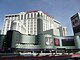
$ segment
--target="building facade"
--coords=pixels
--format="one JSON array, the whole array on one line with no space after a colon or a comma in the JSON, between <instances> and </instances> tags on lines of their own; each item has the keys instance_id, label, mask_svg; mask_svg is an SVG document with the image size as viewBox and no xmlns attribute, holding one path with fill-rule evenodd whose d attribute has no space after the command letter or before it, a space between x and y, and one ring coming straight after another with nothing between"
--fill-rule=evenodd
<instances>
[{"instance_id":1,"label":"building facade","mask_svg":"<svg viewBox=\"0 0 80 60\"><path fill-rule=\"evenodd\" d=\"M59 22L45 13L41 11L29 11L27 12L21 12L17 14L11 14L5 15L4 20L3 29L2 30L2 34L7 34L5 33L9 30L14 30L18 31L23 34L30 35L37 35L44 32L45 31L52 29L54 29L52 30L56 33L52 35L66 36L67 35L66 28L61 25L60 22Z\"/></svg>"},{"instance_id":2,"label":"building facade","mask_svg":"<svg viewBox=\"0 0 80 60\"><path fill-rule=\"evenodd\" d=\"M5 21L4 26L2 32L2 33L6 35L2 35L1 33L0 38L0 49L1 53L3 51L9 53L30 53L28 52L33 53L49 53L53 52L52 53L56 52L58 53L62 52L66 53L70 52L68 53L79 53L80 51L80 43L79 45L80 39L79 29L80 25L79 26L80 22L79 23L80 18L79 20L80 15L78 13L75 15L71 17L72 24L74 33L74 36L65 36L66 34L66 27L62 27L60 23L58 21L54 20L53 21L52 17L50 21L48 14L47 16L41 11L32 11L30 12L26 12L28 13L22 12L18 14L21 14L21 15L17 15L16 13L16 16L12 14L5 16L5 20L3 21ZM24 15L22 15L23 14L25 14L25 16L29 15L28 16L28 18L26 17L23 19ZM33 18L32 20L32 18L34 14L35 19ZM43 18L41 17L46 16L46 19L45 17ZM20 18L20 19L18 18L19 16ZM32 14L33 12L33 15ZM38 15L35 15L36 14ZM15 17L17 18L14 18ZM9 20L10 19L12 20ZM77 29L79 30L76 30Z\"/></svg>"},{"instance_id":3,"label":"building facade","mask_svg":"<svg viewBox=\"0 0 80 60\"><path fill-rule=\"evenodd\" d=\"M28 35L22 34L19 32L14 30L10 30L7 32L6 39L4 42L5 42L3 46L4 50L4 51L8 52L19 53L26 53L31 52L29 53L37 52L35 53L39 52L42 53L40 52L48 51L45 53L50 53L50 51L55 51L59 49L63 49L60 51L65 50L68 52L68 51L73 52L74 50L74 53L76 48L77 50L77 47L75 45L75 37L73 36L64 36L66 37L55 36L50 34L46 34L32 35Z\"/></svg>"}]
</instances>

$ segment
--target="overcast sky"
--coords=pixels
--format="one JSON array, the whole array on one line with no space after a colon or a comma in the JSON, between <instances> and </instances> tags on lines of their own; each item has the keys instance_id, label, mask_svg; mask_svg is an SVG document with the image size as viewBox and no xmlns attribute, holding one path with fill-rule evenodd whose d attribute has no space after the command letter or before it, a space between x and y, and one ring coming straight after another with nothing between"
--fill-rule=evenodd
<instances>
[{"instance_id":1,"label":"overcast sky","mask_svg":"<svg viewBox=\"0 0 80 60\"><path fill-rule=\"evenodd\" d=\"M17 13L22 12L26 12L30 10L39 10L43 11L49 15L53 17L60 22L61 22L62 25L67 27L68 36L69 35L73 35L73 32L71 22L70 17L78 12L80 12L80 0L0 0L0 29L2 29L2 27L4 19L4 15L9 14Z\"/></svg>"}]
</instances>

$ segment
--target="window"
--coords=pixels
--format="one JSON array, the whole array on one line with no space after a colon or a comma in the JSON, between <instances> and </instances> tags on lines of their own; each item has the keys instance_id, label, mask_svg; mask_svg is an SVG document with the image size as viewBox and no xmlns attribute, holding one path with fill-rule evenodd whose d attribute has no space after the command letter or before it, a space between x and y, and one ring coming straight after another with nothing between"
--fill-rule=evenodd
<instances>
[{"instance_id":1,"label":"window","mask_svg":"<svg viewBox=\"0 0 80 60\"><path fill-rule=\"evenodd\" d=\"M27 16L29 19L29 14Z\"/></svg>"},{"instance_id":2,"label":"window","mask_svg":"<svg viewBox=\"0 0 80 60\"><path fill-rule=\"evenodd\" d=\"M38 12L37 17L40 17L40 14Z\"/></svg>"},{"instance_id":3,"label":"window","mask_svg":"<svg viewBox=\"0 0 80 60\"><path fill-rule=\"evenodd\" d=\"M24 19L26 19L26 13L24 16Z\"/></svg>"},{"instance_id":4,"label":"window","mask_svg":"<svg viewBox=\"0 0 80 60\"><path fill-rule=\"evenodd\" d=\"M33 24L33 20L31 18L31 24Z\"/></svg>"},{"instance_id":5,"label":"window","mask_svg":"<svg viewBox=\"0 0 80 60\"><path fill-rule=\"evenodd\" d=\"M36 17L36 13L34 13L34 17Z\"/></svg>"},{"instance_id":6,"label":"window","mask_svg":"<svg viewBox=\"0 0 80 60\"><path fill-rule=\"evenodd\" d=\"M75 46L74 39L62 39L62 46Z\"/></svg>"},{"instance_id":7,"label":"window","mask_svg":"<svg viewBox=\"0 0 80 60\"><path fill-rule=\"evenodd\" d=\"M21 15L21 20L23 20L23 15Z\"/></svg>"},{"instance_id":8,"label":"window","mask_svg":"<svg viewBox=\"0 0 80 60\"><path fill-rule=\"evenodd\" d=\"M47 19L47 14L46 16L46 21Z\"/></svg>"},{"instance_id":9,"label":"window","mask_svg":"<svg viewBox=\"0 0 80 60\"><path fill-rule=\"evenodd\" d=\"M33 24L31 24L31 27L33 27Z\"/></svg>"},{"instance_id":10,"label":"window","mask_svg":"<svg viewBox=\"0 0 80 60\"><path fill-rule=\"evenodd\" d=\"M36 24L36 21L34 21L34 24Z\"/></svg>"},{"instance_id":11,"label":"window","mask_svg":"<svg viewBox=\"0 0 80 60\"><path fill-rule=\"evenodd\" d=\"M34 30L34 33L36 33L36 30Z\"/></svg>"},{"instance_id":12,"label":"window","mask_svg":"<svg viewBox=\"0 0 80 60\"><path fill-rule=\"evenodd\" d=\"M29 30L28 28L28 32L29 34Z\"/></svg>"},{"instance_id":13,"label":"window","mask_svg":"<svg viewBox=\"0 0 80 60\"><path fill-rule=\"evenodd\" d=\"M43 17L42 13L41 12L41 17Z\"/></svg>"},{"instance_id":14,"label":"window","mask_svg":"<svg viewBox=\"0 0 80 60\"><path fill-rule=\"evenodd\" d=\"M6 19L8 16L5 16Z\"/></svg>"},{"instance_id":15,"label":"window","mask_svg":"<svg viewBox=\"0 0 80 60\"><path fill-rule=\"evenodd\" d=\"M31 35L33 32L34 31L30 31Z\"/></svg>"},{"instance_id":16,"label":"window","mask_svg":"<svg viewBox=\"0 0 80 60\"><path fill-rule=\"evenodd\" d=\"M33 18L33 14L31 12L31 18Z\"/></svg>"}]
</instances>

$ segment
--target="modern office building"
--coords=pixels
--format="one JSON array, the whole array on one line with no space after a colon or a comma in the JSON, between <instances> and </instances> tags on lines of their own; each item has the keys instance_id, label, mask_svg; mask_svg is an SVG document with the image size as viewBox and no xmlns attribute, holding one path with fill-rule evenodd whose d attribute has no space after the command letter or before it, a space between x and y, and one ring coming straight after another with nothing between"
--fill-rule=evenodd
<instances>
[{"instance_id":1,"label":"modern office building","mask_svg":"<svg viewBox=\"0 0 80 60\"><path fill-rule=\"evenodd\" d=\"M8 30L14 30L18 31L23 34L30 35L37 35L44 32L45 31L53 29L53 33L54 31L53 35L64 36L68 35L67 34L66 28L61 25L61 23L47 14L41 11L37 11L39 10L35 11L31 11L25 12L21 12L17 14L11 14L5 15L4 20L3 29L2 30L2 34L6 34Z\"/></svg>"}]
</instances>

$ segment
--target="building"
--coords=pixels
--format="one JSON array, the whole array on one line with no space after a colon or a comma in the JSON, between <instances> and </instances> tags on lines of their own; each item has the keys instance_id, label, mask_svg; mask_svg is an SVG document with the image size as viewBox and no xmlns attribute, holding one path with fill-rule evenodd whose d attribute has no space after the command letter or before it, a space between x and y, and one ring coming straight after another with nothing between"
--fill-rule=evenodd
<instances>
[{"instance_id":1,"label":"building","mask_svg":"<svg viewBox=\"0 0 80 60\"><path fill-rule=\"evenodd\" d=\"M66 27L61 26L61 24L55 20L51 19L53 20L49 20L51 21L50 24L51 27L50 28L46 28L49 21L44 23L42 23L46 20L39 20L42 18L38 17L35 18L38 18L34 20L38 21L36 23L36 25L34 24L36 26L36 33L38 34L33 34L30 32L31 30L29 32L31 33L28 33L28 28L29 26L29 29L33 27L34 29L34 26L30 24L32 24L32 21L29 17L29 20L27 18L26 22L27 21L25 24L23 22L24 20L19 21L17 20L4 20L7 22L3 25L5 25L3 29L3 32L6 32L6 35L2 35L1 33L0 38L0 52L3 52L1 51L8 53L30 53L35 55L36 53L36 57L39 53L39 55L43 53L45 54L50 53L47 55L51 54L64 53L64 54L69 53L80 53L80 46L79 41L80 43L80 37L79 30L75 30L78 29L79 29L80 26L79 25L80 24L79 19L80 16L78 14L77 12L77 14L71 17L72 24L74 33L74 36L65 36L66 34ZM10 28L9 30L5 30L7 26L9 28ZM31 11L32 12L26 12L31 14L33 12ZM39 11L38 14L40 14L41 11ZM43 17L42 13L41 15L39 15L40 17L42 15ZM7 15L8 16L9 19L9 15ZM25 25L26 23L28 24L26 25ZM19 13L22 14L24 13ZM11 14L10 15L12 18ZM46 26L45 28L43 27ZM24 32L27 31L26 33ZM34 12L36 12L35 10ZM76 19L75 17L76 15ZM8 17L5 18L6 19ZM29 23L28 21L29 21L30 21ZM77 24L78 23L78 26Z\"/></svg>"},{"instance_id":2,"label":"building","mask_svg":"<svg viewBox=\"0 0 80 60\"><path fill-rule=\"evenodd\" d=\"M44 32L45 31L53 29L53 32L56 32L52 34L55 35L62 36L66 36L67 35L66 28L61 25L59 21L58 23L58 21L47 14L41 11L35 10L37 11L35 11L21 12L17 14L11 14L5 15L4 19L4 23L3 27L2 34L6 34L8 30L14 30L18 31L23 34L30 35L37 35Z\"/></svg>"},{"instance_id":3,"label":"building","mask_svg":"<svg viewBox=\"0 0 80 60\"><path fill-rule=\"evenodd\" d=\"M40 52L45 53L49 53L53 51L54 51L54 54L56 50L58 53L58 51L62 53L64 50L65 52L63 53L66 53L66 51L69 52L73 53L72 52L74 51L75 53L75 49L77 49L76 45L75 47L75 39L74 41L75 37L73 36L65 36L65 37L50 35L52 34L46 34L32 35L28 35L22 34L19 32L14 30L10 30L7 32L6 39L4 42L5 42L3 47L5 52L20 53L42 53Z\"/></svg>"}]
</instances>

